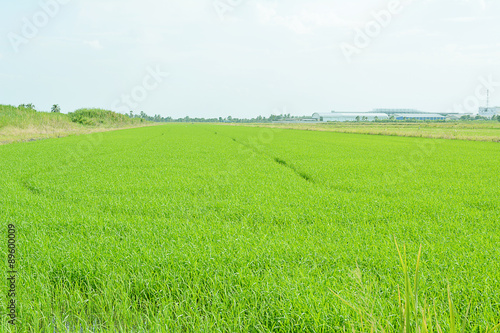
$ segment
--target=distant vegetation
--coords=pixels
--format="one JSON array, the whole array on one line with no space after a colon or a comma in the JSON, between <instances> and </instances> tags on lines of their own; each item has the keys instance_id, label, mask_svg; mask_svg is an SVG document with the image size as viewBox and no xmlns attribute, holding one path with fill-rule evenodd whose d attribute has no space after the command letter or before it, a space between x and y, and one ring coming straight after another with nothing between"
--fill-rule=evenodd
<instances>
[{"instance_id":1,"label":"distant vegetation","mask_svg":"<svg viewBox=\"0 0 500 333\"><path fill-rule=\"evenodd\" d=\"M288 120L299 121L305 118L311 118L304 116L291 116L290 114L272 115L267 118L262 116L258 116L253 118L233 118L232 116L224 117L218 117L208 118L198 117L192 118L188 116L182 118L164 117L160 115L149 116L142 111L138 114L134 114L133 111L130 111L130 118L136 118L143 119L148 121L157 122L181 122L204 123L271 123L275 121L281 121Z\"/></svg>"},{"instance_id":2,"label":"distant vegetation","mask_svg":"<svg viewBox=\"0 0 500 333\"><path fill-rule=\"evenodd\" d=\"M51 109L51 112L56 113L60 113L61 111L61 109L59 105L55 104L54 104Z\"/></svg>"},{"instance_id":3,"label":"distant vegetation","mask_svg":"<svg viewBox=\"0 0 500 333\"><path fill-rule=\"evenodd\" d=\"M76 111L68 114L68 115L72 122L78 123L83 125L92 126L108 125L121 124L139 124L145 121L141 118L130 118L129 116L113 112L108 110L98 109L89 109L83 108Z\"/></svg>"}]
</instances>

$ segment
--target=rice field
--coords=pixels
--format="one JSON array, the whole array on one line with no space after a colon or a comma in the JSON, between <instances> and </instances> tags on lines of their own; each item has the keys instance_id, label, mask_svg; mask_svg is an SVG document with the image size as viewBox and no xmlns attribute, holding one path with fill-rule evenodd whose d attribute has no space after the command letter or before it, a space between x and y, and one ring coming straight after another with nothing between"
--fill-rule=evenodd
<instances>
[{"instance_id":1,"label":"rice field","mask_svg":"<svg viewBox=\"0 0 500 333\"><path fill-rule=\"evenodd\" d=\"M15 225L17 241L16 328L20 332L364 332L368 331L405 332L423 331L423 322L430 320L435 332L486 332L500 322L500 144L492 142L367 135L315 131L194 124L173 124L0 146L0 218L4 226L5 240L0 250L2 262L7 263L7 225ZM395 242L407 252L408 272L403 269ZM0 331L15 331L4 314L0 322ZM1 281L2 295L7 295L8 280ZM419 269L415 271L420 246ZM418 289L412 278L418 275Z\"/></svg>"}]
</instances>

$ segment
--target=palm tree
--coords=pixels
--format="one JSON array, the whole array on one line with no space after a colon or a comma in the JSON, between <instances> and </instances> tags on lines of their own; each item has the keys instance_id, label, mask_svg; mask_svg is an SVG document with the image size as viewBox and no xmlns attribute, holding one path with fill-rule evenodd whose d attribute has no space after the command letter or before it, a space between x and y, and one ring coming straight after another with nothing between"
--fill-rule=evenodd
<instances>
[{"instance_id":1,"label":"palm tree","mask_svg":"<svg viewBox=\"0 0 500 333\"><path fill-rule=\"evenodd\" d=\"M55 104L52 107L51 112L56 113L60 113L61 111L61 109L59 105Z\"/></svg>"}]
</instances>

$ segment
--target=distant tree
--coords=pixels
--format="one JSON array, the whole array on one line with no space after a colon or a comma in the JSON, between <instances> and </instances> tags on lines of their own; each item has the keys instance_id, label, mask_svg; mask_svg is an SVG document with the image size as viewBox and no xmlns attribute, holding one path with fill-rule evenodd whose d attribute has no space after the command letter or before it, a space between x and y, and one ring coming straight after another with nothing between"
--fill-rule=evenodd
<instances>
[{"instance_id":1,"label":"distant tree","mask_svg":"<svg viewBox=\"0 0 500 333\"><path fill-rule=\"evenodd\" d=\"M358 123L360 121L360 117L358 116L355 118Z\"/></svg>"},{"instance_id":2,"label":"distant tree","mask_svg":"<svg viewBox=\"0 0 500 333\"><path fill-rule=\"evenodd\" d=\"M22 104L17 107L22 108L33 110L35 110L35 108L34 104L30 103L28 104Z\"/></svg>"},{"instance_id":3,"label":"distant tree","mask_svg":"<svg viewBox=\"0 0 500 333\"><path fill-rule=\"evenodd\" d=\"M362 121L366 121L369 119L365 116L363 116L362 119Z\"/></svg>"},{"instance_id":4,"label":"distant tree","mask_svg":"<svg viewBox=\"0 0 500 333\"><path fill-rule=\"evenodd\" d=\"M375 123L376 121L377 123L379 119L376 115L374 118Z\"/></svg>"},{"instance_id":5,"label":"distant tree","mask_svg":"<svg viewBox=\"0 0 500 333\"><path fill-rule=\"evenodd\" d=\"M129 113L130 115L129 116L130 118L134 118L134 115L132 109Z\"/></svg>"},{"instance_id":6,"label":"distant tree","mask_svg":"<svg viewBox=\"0 0 500 333\"><path fill-rule=\"evenodd\" d=\"M58 104L54 104L51 109L51 112L54 113L60 113L61 111L61 109L59 105Z\"/></svg>"}]
</instances>

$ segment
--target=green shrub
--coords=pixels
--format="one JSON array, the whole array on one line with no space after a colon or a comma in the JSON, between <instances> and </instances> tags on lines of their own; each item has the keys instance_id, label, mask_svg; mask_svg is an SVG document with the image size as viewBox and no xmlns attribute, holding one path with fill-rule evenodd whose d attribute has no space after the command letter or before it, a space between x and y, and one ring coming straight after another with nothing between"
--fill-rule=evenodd
<instances>
[{"instance_id":1,"label":"green shrub","mask_svg":"<svg viewBox=\"0 0 500 333\"><path fill-rule=\"evenodd\" d=\"M72 122L73 122L88 126L106 125L119 124L136 123L139 121L122 114L116 113L112 111L100 109L89 109L83 108L68 114Z\"/></svg>"}]
</instances>

